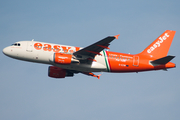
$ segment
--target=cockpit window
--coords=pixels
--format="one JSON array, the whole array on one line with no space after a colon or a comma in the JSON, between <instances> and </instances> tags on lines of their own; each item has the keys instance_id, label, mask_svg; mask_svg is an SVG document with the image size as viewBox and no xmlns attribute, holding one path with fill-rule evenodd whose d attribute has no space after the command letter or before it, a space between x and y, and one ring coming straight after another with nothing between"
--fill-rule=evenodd
<instances>
[{"instance_id":1,"label":"cockpit window","mask_svg":"<svg viewBox=\"0 0 180 120\"><path fill-rule=\"evenodd\" d=\"M15 43L13 44L11 45L13 46L20 46L20 43Z\"/></svg>"}]
</instances>

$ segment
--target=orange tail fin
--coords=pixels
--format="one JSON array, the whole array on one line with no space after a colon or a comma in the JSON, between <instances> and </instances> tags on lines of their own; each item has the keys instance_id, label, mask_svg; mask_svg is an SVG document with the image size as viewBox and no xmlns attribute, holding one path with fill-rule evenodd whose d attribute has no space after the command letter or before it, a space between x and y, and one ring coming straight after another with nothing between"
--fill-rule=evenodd
<instances>
[{"instance_id":1,"label":"orange tail fin","mask_svg":"<svg viewBox=\"0 0 180 120\"><path fill-rule=\"evenodd\" d=\"M177 31L167 30L162 34L153 42L143 51L139 54L142 55L144 55L155 58L161 58L167 56L169 49L171 45L173 39L176 32Z\"/></svg>"}]
</instances>

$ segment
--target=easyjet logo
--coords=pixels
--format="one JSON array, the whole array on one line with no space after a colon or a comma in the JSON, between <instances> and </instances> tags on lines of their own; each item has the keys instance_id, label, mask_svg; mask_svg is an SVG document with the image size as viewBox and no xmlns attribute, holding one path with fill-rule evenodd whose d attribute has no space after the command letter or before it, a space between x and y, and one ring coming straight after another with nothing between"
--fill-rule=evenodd
<instances>
[{"instance_id":1,"label":"easyjet logo","mask_svg":"<svg viewBox=\"0 0 180 120\"><path fill-rule=\"evenodd\" d=\"M34 46L35 49L37 50L52 51L58 53L59 52L72 53L77 51L81 48L79 47L71 47L65 46L53 45L53 46L50 44L35 43Z\"/></svg>"},{"instance_id":2,"label":"easyjet logo","mask_svg":"<svg viewBox=\"0 0 180 120\"><path fill-rule=\"evenodd\" d=\"M147 50L147 53L151 53L153 51L158 47L160 47L163 42L169 37L168 33L165 33L164 36L158 38L158 41Z\"/></svg>"}]
</instances>

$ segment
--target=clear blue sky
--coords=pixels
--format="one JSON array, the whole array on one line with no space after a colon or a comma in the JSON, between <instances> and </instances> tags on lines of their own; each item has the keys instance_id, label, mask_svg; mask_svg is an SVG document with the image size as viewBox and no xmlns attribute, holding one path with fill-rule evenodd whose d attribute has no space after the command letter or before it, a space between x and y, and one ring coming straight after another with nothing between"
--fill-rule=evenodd
<instances>
[{"instance_id":1,"label":"clear blue sky","mask_svg":"<svg viewBox=\"0 0 180 120\"><path fill-rule=\"evenodd\" d=\"M138 73L128 73L124 74L120 73L103 73L100 80L80 74L75 75L74 77L57 80L48 77L48 65L26 62L9 58L1 52L0 57L1 61L0 78L0 119L3 120L89 120L180 120L180 70L179 66L180 62L180 42L178 38L180 38L180 9L178 0L151 0L147 1L143 0L88 0L90 1L80 0L73 1L71 0L66 1L60 0L33 0L29 1L19 0L6 0L0 1L0 46L1 50L5 47L17 41L28 40L34 39L38 41L75 46L84 47L110 35L120 34L119 39L112 42L109 50L118 52L135 54L140 52L162 33L168 29L177 31L170 49L169 54L177 57L171 61L177 64L177 68L166 71L157 71Z\"/></svg>"}]
</instances>

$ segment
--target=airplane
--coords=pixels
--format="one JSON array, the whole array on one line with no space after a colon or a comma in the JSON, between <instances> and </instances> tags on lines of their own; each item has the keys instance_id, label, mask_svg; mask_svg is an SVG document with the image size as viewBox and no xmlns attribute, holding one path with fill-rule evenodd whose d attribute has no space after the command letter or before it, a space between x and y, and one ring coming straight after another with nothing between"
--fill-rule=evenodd
<instances>
[{"instance_id":1,"label":"airplane","mask_svg":"<svg viewBox=\"0 0 180 120\"><path fill-rule=\"evenodd\" d=\"M135 72L139 72L157 70L165 70L176 67L175 63L169 62L176 56L167 55L176 31L171 30L167 30L160 35L157 39L141 52L137 54L128 54L116 52L109 51L110 48L108 47L114 39L118 39L119 35L113 36L109 36L95 43L83 48L72 46L63 45L34 41L35 40L29 41L20 41L13 44L3 49L3 52L5 55L15 59L32 62L39 63L47 64L51 65L48 69L48 76L54 78L58 78L73 77L75 74L80 73L91 76L96 77L99 79L101 75L96 75L92 72L107 72L120 73Z\"/></svg>"}]
</instances>

